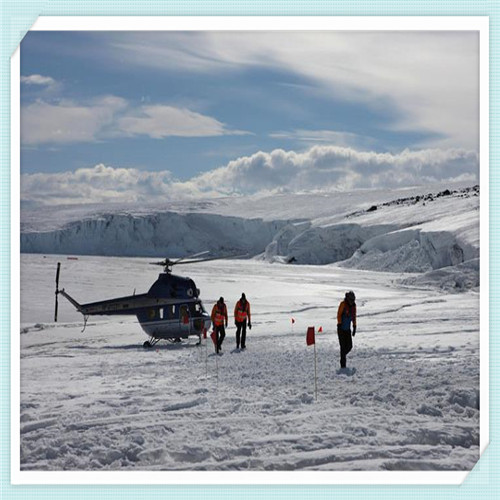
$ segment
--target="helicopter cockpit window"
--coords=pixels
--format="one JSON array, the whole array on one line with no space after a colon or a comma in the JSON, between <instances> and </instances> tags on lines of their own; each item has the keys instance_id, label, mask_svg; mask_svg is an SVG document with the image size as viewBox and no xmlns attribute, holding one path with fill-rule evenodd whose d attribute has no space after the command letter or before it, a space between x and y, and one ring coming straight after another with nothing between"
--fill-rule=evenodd
<instances>
[{"instance_id":1,"label":"helicopter cockpit window","mask_svg":"<svg viewBox=\"0 0 500 500\"><path fill-rule=\"evenodd\" d=\"M203 308L201 303L197 302L198 303L191 304L192 312L193 313L197 315L201 315L203 312Z\"/></svg>"}]
</instances>

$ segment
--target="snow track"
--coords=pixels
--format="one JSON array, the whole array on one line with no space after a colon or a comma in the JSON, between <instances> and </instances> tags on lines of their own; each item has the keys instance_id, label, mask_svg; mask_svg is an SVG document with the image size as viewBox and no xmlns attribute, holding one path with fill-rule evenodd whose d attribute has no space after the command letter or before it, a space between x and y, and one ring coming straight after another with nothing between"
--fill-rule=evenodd
<instances>
[{"instance_id":1,"label":"snow track","mask_svg":"<svg viewBox=\"0 0 500 500\"><path fill-rule=\"evenodd\" d=\"M155 357L154 367L148 364L141 370L145 355L137 352L137 362L126 363L133 376L127 379L126 390L120 380L125 376L122 369L114 374L104 369L96 381L81 368L87 384L92 383L94 400L89 401L86 391L60 403L60 416L27 423L22 428L23 468L78 469L130 468L180 470L240 470L353 469L400 470L418 468L418 461L425 457L424 468L445 469L471 469L479 456L477 375L473 360L436 352L415 354L378 352L372 349L358 349L352 358L358 370L352 377L336 376L336 347L331 336L318 341L320 374L318 400L314 401L311 351L305 351L302 335L287 339L287 348L268 349L269 337L252 338L252 349L240 355L227 355L219 359L219 376L217 381L211 365L209 378L205 381L200 353L185 350L176 354L177 361L166 348L145 356ZM180 366L174 370L178 377L160 375L158 367L165 367L165 359ZM35 409L49 411L48 405L36 397ZM178 385L194 369L199 377L190 375L188 387ZM24 421L35 411L33 407L23 411ZM149 374L154 373L147 391L143 386ZM97 352L85 363L94 363ZM206 391L203 397L196 397L200 391ZM454 380L454 389L450 387L450 379Z\"/></svg>"}]
</instances>

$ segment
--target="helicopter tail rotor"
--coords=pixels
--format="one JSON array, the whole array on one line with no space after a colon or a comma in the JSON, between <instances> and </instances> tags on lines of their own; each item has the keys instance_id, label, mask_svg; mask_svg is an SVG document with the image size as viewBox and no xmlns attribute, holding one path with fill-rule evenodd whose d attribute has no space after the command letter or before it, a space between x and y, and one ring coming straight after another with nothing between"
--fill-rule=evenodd
<instances>
[{"instance_id":1,"label":"helicopter tail rotor","mask_svg":"<svg viewBox=\"0 0 500 500\"><path fill-rule=\"evenodd\" d=\"M59 283L60 267L61 265L59 261L57 264L56 278L56 282L55 301L55 308L54 321L57 322L58 310L58 301L59 287Z\"/></svg>"}]
</instances>

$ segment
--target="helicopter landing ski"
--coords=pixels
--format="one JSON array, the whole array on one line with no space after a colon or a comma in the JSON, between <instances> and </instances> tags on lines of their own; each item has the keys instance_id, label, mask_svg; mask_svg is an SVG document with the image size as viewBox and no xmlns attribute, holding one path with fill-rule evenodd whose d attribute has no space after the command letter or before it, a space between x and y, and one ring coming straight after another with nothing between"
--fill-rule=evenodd
<instances>
[{"instance_id":1,"label":"helicopter landing ski","mask_svg":"<svg viewBox=\"0 0 500 500\"><path fill-rule=\"evenodd\" d=\"M93 315L135 315L144 331L150 339L143 343L144 347L150 347L162 340L175 342L197 335L199 345L204 332L209 330L211 323L211 318L205 309L200 296L200 291L192 279L188 277L183 277L172 274L172 267L175 265L209 261L228 257L215 257L192 259L208 253L203 252L191 256L175 260L168 259L150 264L163 266L164 270L146 293L81 304L63 289L59 289L59 283L61 264L57 263L54 319L57 323L58 305L58 295L64 296L84 317L84 325L86 325L87 317ZM248 255L240 255L228 258L242 258Z\"/></svg>"}]
</instances>

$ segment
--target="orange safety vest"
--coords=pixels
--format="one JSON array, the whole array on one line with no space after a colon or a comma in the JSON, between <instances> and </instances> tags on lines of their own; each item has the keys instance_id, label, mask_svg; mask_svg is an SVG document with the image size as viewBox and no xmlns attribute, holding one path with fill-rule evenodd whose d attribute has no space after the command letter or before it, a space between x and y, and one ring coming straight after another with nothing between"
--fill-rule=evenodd
<instances>
[{"instance_id":1,"label":"orange safety vest","mask_svg":"<svg viewBox=\"0 0 500 500\"><path fill-rule=\"evenodd\" d=\"M235 314L235 321L239 322L243 322L247 319L247 315L250 322L250 305L248 301L247 300L245 306L241 305L241 301L238 301L235 307L234 316Z\"/></svg>"},{"instance_id":2,"label":"orange safety vest","mask_svg":"<svg viewBox=\"0 0 500 500\"><path fill-rule=\"evenodd\" d=\"M222 309L222 311L218 306L218 304L215 304L212 310L211 318L215 326L220 326L224 324L224 320L227 320L227 308L225 304L224 305Z\"/></svg>"},{"instance_id":3,"label":"orange safety vest","mask_svg":"<svg viewBox=\"0 0 500 500\"><path fill-rule=\"evenodd\" d=\"M349 303L345 300L340 303L338 310L337 317L337 324L340 325L343 330L350 330L351 321L354 327L356 327L356 304L349 305Z\"/></svg>"}]
</instances>

